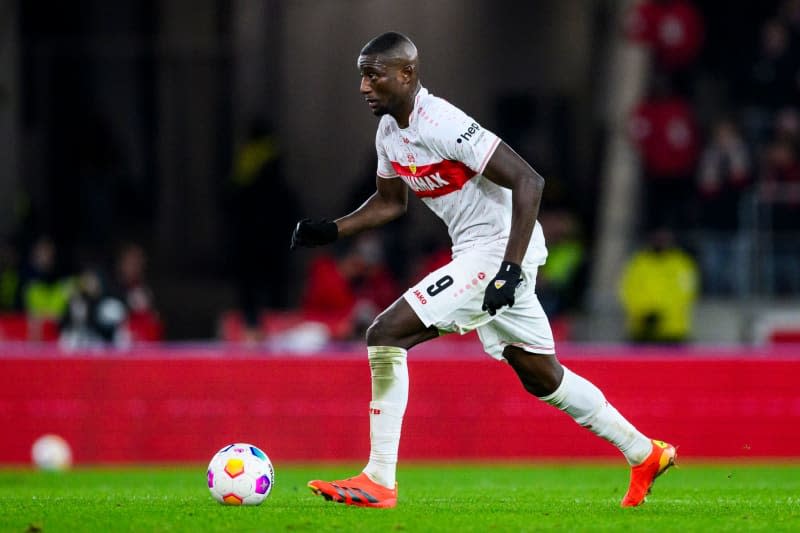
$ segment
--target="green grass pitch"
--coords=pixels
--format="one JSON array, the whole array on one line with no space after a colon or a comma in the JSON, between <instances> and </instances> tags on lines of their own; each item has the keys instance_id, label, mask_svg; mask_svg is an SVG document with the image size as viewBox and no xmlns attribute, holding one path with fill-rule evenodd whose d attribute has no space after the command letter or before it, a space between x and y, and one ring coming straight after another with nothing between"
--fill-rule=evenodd
<instances>
[{"instance_id":1,"label":"green grass pitch","mask_svg":"<svg viewBox=\"0 0 800 533\"><path fill-rule=\"evenodd\" d=\"M623 464L590 463L448 464L403 465L399 473L400 487L398 508L389 510L354 508L328 502L311 494L305 485L308 478L341 478L356 472L355 465L276 465L276 483L269 499L259 507L223 507L212 500L205 486L205 466L77 469L66 473L47 473L16 469L0 469L0 532L88 532L337 531L609 531L800 531L800 463L684 464L660 477L646 505L635 509L620 509L618 503L627 486L627 471Z\"/></svg>"}]
</instances>

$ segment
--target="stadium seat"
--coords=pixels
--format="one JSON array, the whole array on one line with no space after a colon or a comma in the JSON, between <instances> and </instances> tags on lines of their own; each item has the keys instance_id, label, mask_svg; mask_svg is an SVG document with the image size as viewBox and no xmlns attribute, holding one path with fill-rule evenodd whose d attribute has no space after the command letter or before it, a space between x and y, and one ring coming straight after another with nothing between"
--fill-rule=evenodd
<instances>
[{"instance_id":1,"label":"stadium seat","mask_svg":"<svg viewBox=\"0 0 800 533\"><path fill-rule=\"evenodd\" d=\"M10 313L0 315L0 340L17 341L44 341L48 342L57 341L59 334L59 326L57 321L49 319L38 320L28 318L24 313Z\"/></svg>"},{"instance_id":2,"label":"stadium seat","mask_svg":"<svg viewBox=\"0 0 800 533\"><path fill-rule=\"evenodd\" d=\"M10 313L0 315L0 340L11 340L20 341L27 340L28 336L28 328L27 319L25 315L21 313Z\"/></svg>"},{"instance_id":3,"label":"stadium seat","mask_svg":"<svg viewBox=\"0 0 800 533\"><path fill-rule=\"evenodd\" d=\"M771 332L768 339L770 344L785 344L796 343L800 344L800 325L796 328L792 329L788 328L776 329Z\"/></svg>"}]
</instances>

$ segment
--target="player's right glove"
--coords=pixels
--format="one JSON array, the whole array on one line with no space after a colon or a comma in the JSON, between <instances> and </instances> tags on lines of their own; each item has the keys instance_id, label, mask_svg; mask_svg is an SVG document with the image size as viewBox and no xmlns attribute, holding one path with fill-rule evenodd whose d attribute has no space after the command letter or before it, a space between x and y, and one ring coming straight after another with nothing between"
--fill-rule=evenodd
<instances>
[{"instance_id":1,"label":"player's right glove","mask_svg":"<svg viewBox=\"0 0 800 533\"><path fill-rule=\"evenodd\" d=\"M337 240L338 236L338 227L335 222L325 219L316 221L311 219L306 218L299 221L296 226L292 235L290 249L293 250L299 246L311 247L328 244Z\"/></svg>"}]
</instances>

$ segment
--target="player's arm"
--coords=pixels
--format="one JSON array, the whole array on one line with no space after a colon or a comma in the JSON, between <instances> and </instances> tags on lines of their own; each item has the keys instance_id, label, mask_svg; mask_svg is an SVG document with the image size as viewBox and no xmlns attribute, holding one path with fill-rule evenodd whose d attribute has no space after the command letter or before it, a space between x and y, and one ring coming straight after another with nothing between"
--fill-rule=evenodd
<instances>
[{"instance_id":1,"label":"player's arm","mask_svg":"<svg viewBox=\"0 0 800 533\"><path fill-rule=\"evenodd\" d=\"M506 248L504 259L496 276L487 287L484 297L483 309L494 315L498 309L504 306L513 306L515 299L515 290L521 280L521 265L528 247L538 213L545 180L504 142L500 142L484 170L483 175L495 183L512 191L512 213L510 233Z\"/></svg>"},{"instance_id":2,"label":"player's arm","mask_svg":"<svg viewBox=\"0 0 800 533\"><path fill-rule=\"evenodd\" d=\"M299 246L315 246L327 244L333 242L339 238L353 235L362 231L382 225L397 218L405 213L407 208L407 187L401 179L389 179L376 177L376 192L365 201L361 206L351 213L334 221L304 219L298 222L292 235L291 248L293 249Z\"/></svg>"},{"instance_id":3,"label":"player's arm","mask_svg":"<svg viewBox=\"0 0 800 533\"><path fill-rule=\"evenodd\" d=\"M365 230L385 224L405 214L408 200L408 188L400 178L387 178L376 177L376 192L365 201L361 206L351 213L334 221L338 228L338 237L350 236Z\"/></svg>"},{"instance_id":4,"label":"player's arm","mask_svg":"<svg viewBox=\"0 0 800 533\"><path fill-rule=\"evenodd\" d=\"M504 142L500 142L484 170L483 175L495 183L512 191L512 215L510 233L506 249L504 260L520 266L524 258L538 214L542 192L544 187L544 179L529 164Z\"/></svg>"}]
</instances>

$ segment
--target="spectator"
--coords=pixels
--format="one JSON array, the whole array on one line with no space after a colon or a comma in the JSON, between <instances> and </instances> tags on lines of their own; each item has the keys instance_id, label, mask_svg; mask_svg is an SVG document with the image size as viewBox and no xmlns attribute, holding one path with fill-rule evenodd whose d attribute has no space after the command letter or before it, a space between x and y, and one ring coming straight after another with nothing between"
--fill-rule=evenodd
<instances>
[{"instance_id":1,"label":"spectator","mask_svg":"<svg viewBox=\"0 0 800 533\"><path fill-rule=\"evenodd\" d=\"M658 228L651 234L648 246L633 255L624 269L620 287L620 296L626 315L629 338L636 342L677 343L688 340L691 330L692 308L698 292L698 277L694 260L675 244L673 233L665 228Z\"/></svg>"},{"instance_id":2,"label":"spectator","mask_svg":"<svg viewBox=\"0 0 800 533\"><path fill-rule=\"evenodd\" d=\"M116 261L116 273L115 286L112 292L117 298L125 304L128 316L127 326L133 341L157 341L163 338L163 326L154 302L153 292L147 282L146 276L147 256L145 251L140 245L133 243L127 243L120 248Z\"/></svg>"},{"instance_id":3,"label":"spectator","mask_svg":"<svg viewBox=\"0 0 800 533\"><path fill-rule=\"evenodd\" d=\"M797 228L797 216L800 205L800 161L798 157L798 124L797 112L791 109L787 109L780 113L776 121L774 139L764 147L761 176L761 192L762 200L773 205L773 217L771 221L772 229L779 232L792 230Z\"/></svg>"},{"instance_id":4,"label":"spectator","mask_svg":"<svg viewBox=\"0 0 800 533\"><path fill-rule=\"evenodd\" d=\"M796 185L800 183L800 163L798 159L797 148L789 139L778 138L766 147L762 176L763 189L769 201L781 201L795 206L800 204ZM796 227L796 220L787 219L779 223L780 229L790 229Z\"/></svg>"},{"instance_id":5,"label":"spectator","mask_svg":"<svg viewBox=\"0 0 800 533\"><path fill-rule=\"evenodd\" d=\"M254 119L250 124L246 139L235 153L232 172L227 184L227 209L229 228L228 242L231 248L230 255L232 270L238 289L238 305L244 315L248 331L248 338L258 337L259 311L265 308L284 308L288 302L287 289L289 285L289 263L287 235L291 234L293 220L297 218L297 207L295 198L284 180L281 165L281 146L277 135L269 124L260 119Z\"/></svg>"},{"instance_id":6,"label":"spectator","mask_svg":"<svg viewBox=\"0 0 800 533\"><path fill-rule=\"evenodd\" d=\"M624 22L624 30L627 37L634 42L654 49L658 38L658 24L661 13L661 6L659 2L652 0L644 0L633 4L627 13Z\"/></svg>"},{"instance_id":7,"label":"spectator","mask_svg":"<svg viewBox=\"0 0 800 533\"><path fill-rule=\"evenodd\" d=\"M765 149L759 192L761 204L764 208L765 219L769 246L764 249L769 253L759 256L767 291L771 294L791 292L795 294L800 293L800 255L797 244L798 219L800 219L800 159L796 142L790 133L779 129L775 138Z\"/></svg>"},{"instance_id":8,"label":"spectator","mask_svg":"<svg viewBox=\"0 0 800 533\"><path fill-rule=\"evenodd\" d=\"M349 263L345 260L340 261L332 255L322 254L313 259L309 266L308 280L306 284L301 306L303 311L309 313L348 315L355 304L355 296L349 282Z\"/></svg>"},{"instance_id":9,"label":"spectator","mask_svg":"<svg viewBox=\"0 0 800 533\"><path fill-rule=\"evenodd\" d=\"M547 261L539 270L536 282L536 292L547 315L556 318L577 302L578 293L585 252L583 244L579 236L578 223L574 215L570 211L560 210L541 213L539 220L548 237L547 243L548 251Z\"/></svg>"},{"instance_id":10,"label":"spectator","mask_svg":"<svg viewBox=\"0 0 800 533\"><path fill-rule=\"evenodd\" d=\"M686 0L646 0L635 5L626 18L625 25L626 34L634 41L650 47L660 68L670 72L685 68L693 64L701 49L704 37L704 27L699 11L693 3Z\"/></svg>"},{"instance_id":11,"label":"spectator","mask_svg":"<svg viewBox=\"0 0 800 533\"><path fill-rule=\"evenodd\" d=\"M702 155L697 178L698 199L698 222L703 231L699 246L704 291L708 294L717 295L736 293L743 294L747 283L747 269L742 268L734 269L728 267L732 264L747 265L747 240L739 234L741 202L752 183L752 166L750 154L737 125L729 118L722 118L714 124L711 138Z\"/></svg>"},{"instance_id":12,"label":"spectator","mask_svg":"<svg viewBox=\"0 0 800 533\"><path fill-rule=\"evenodd\" d=\"M708 197L717 197L727 189L741 190L751 182L751 164L749 152L744 140L735 123L729 118L724 118L714 123L712 137L709 143L703 151L698 177L698 189L701 194ZM732 221L733 212L726 210L724 214L728 222ZM718 213L713 213L713 220L721 218Z\"/></svg>"},{"instance_id":13,"label":"spectator","mask_svg":"<svg viewBox=\"0 0 800 533\"><path fill-rule=\"evenodd\" d=\"M684 222L688 216L685 210L692 193L692 180L699 152L698 134L695 115L687 99L674 93L667 78L663 76L655 76L648 97L633 110L629 126L632 139L640 154L645 177L644 181L645 213L649 218L645 221L648 230L663 224L676 225Z\"/></svg>"},{"instance_id":14,"label":"spectator","mask_svg":"<svg viewBox=\"0 0 800 533\"><path fill-rule=\"evenodd\" d=\"M119 294L119 298L123 301L132 314L146 314L155 313L152 289L147 285L145 273L147 262L147 257L145 251L140 245L133 243L127 243L121 247L116 260L116 289Z\"/></svg>"},{"instance_id":15,"label":"spectator","mask_svg":"<svg viewBox=\"0 0 800 533\"><path fill-rule=\"evenodd\" d=\"M79 276L65 313L61 320L59 342L62 348L69 350L93 348L99 348L110 345L124 347L128 340L124 326L128 314L122 301L110 295L100 272L93 268L87 268Z\"/></svg>"},{"instance_id":16,"label":"spectator","mask_svg":"<svg viewBox=\"0 0 800 533\"><path fill-rule=\"evenodd\" d=\"M56 249L55 245L49 237L42 236L34 243L30 253L29 263L24 277L22 298L25 311L29 318L35 320L59 320L66 310L73 286L73 281L68 278L63 278L58 277Z\"/></svg>"},{"instance_id":17,"label":"spectator","mask_svg":"<svg viewBox=\"0 0 800 533\"><path fill-rule=\"evenodd\" d=\"M361 336L380 310L393 302L397 293L397 284L383 260L381 245L374 233L367 233L362 235L350 246L341 249L336 257L325 255L318 256L310 265L308 280L302 302L302 311L309 316L340 323L347 322L348 328L335 327L334 336L355 338Z\"/></svg>"},{"instance_id":18,"label":"spectator","mask_svg":"<svg viewBox=\"0 0 800 533\"><path fill-rule=\"evenodd\" d=\"M704 36L703 22L697 8L692 2L685 0L662 0L662 10L657 27L657 60L662 67L669 71L675 71L689 67L695 62L702 47Z\"/></svg>"},{"instance_id":19,"label":"spectator","mask_svg":"<svg viewBox=\"0 0 800 533\"><path fill-rule=\"evenodd\" d=\"M747 66L743 77L737 85L741 103L745 106L745 129L748 140L754 144L761 144L768 141L770 130L773 126L775 114L779 109L796 103L800 97L798 86L800 69L796 55L792 51L790 32L779 19L769 19L762 26L760 43L753 58L744 62Z\"/></svg>"}]
</instances>

